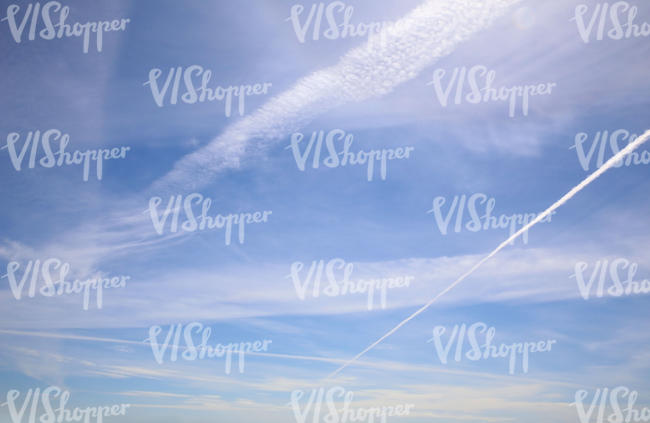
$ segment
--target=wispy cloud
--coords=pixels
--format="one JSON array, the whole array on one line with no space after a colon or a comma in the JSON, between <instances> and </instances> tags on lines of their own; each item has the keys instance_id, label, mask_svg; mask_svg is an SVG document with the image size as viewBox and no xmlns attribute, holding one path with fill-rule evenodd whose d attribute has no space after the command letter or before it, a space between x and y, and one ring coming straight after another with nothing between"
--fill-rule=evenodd
<instances>
[{"instance_id":1,"label":"wispy cloud","mask_svg":"<svg viewBox=\"0 0 650 423\"><path fill-rule=\"evenodd\" d=\"M273 98L252 114L231 125L208 145L186 156L176 163L171 171L153 184L153 191L176 189L197 189L205 185L221 170L238 167L251 140L258 138L265 140L281 138L296 130L316 116L333 108L349 102L357 102L387 94L397 86L415 77L424 69L454 50L456 46L487 27L519 0L487 0L477 7L477 3L469 0L428 0L392 25L385 28L376 37L365 45L353 49L342 57L336 65L315 72L297 81L293 87Z\"/></svg>"}]
</instances>

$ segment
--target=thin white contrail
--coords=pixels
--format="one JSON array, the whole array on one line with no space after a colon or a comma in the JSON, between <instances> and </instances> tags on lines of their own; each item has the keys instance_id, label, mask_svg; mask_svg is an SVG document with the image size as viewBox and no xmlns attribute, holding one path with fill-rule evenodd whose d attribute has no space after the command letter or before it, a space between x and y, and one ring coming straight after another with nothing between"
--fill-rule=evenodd
<instances>
[{"instance_id":1,"label":"thin white contrail","mask_svg":"<svg viewBox=\"0 0 650 423\"><path fill-rule=\"evenodd\" d=\"M57 339L80 341L110 343L140 346L140 347L151 345L145 342L128 340L113 338L107 338L50 332L27 331L23 330L0 329L0 334ZM346 363L345 359L278 353L244 352L247 355L260 356L270 358L309 361L322 362L336 364ZM486 373L458 370L452 370L440 367L417 367L416 371L427 371L437 373L501 380L502 376ZM361 361L358 364L371 368L386 369L386 366L403 366L399 369L411 369L402 363ZM542 379L526 378L526 382L552 384L574 387L579 386L566 382ZM186 346L180 345L169 345L169 348L177 347L183 350L190 349ZM512 381L512 376L506 379Z\"/></svg>"},{"instance_id":2,"label":"thin white contrail","mask_svg":"<svg viewBox=\"0 0 650 423\"><path fill-rule=\"evenodd\" d=\"M618 162L625 156L635 150L650 138L650 130L647 130L645 133L629 144L624 149L620 151L580 183L538 216L500 244L491 252L423 306L374 342L361 352L340 367L325 378L328 379L334 377L347 367L394 333L411 320L426 310L436 301L477 270L478 268L526 231L545 218L573 197L580 191Z\"/></svg>"},{"instance_id":3,"label":"thin white contrail","mask_svg":"<svg viewBox=\"0 0 650 423\"><path fill-rule=\"evenodd\" d=\"M171 189L198 189L207 184L218 172L231 168L237 168L251 140L256 139L268 140L286 137L320 114L347 103L356 102L385 95L401 84L414 78L422 71L441 58L452 52L457 45L489 26L520 0L426 0L401 19L386 27L360 47L354 48L341 57L337 64L317 71L298 80L293 86L269 100L253 113L226 127L223 132L207 145L180 159L168 173L151 186L153 191L167 191Z\"/></svg>"},{"instance_id":4,"label":"thin white contrail","mask_svg":"<svg viewBox=\"0 0 650 423\"><path fill-rule=\"evenodd\" d=\"M142 346L150 346L149 342L136 341L113 338L108 338L88 336L45 332L16 330L6 329L0 329L0 334L46 338L55 339L108 343L129 345ZM243 352L247 355L298 360L315 361L333 363L344 363L346 360L333 358L323 357L309 356L290 354L276 353L252 352ZM171 344L169 348L177 347L182 350L191 349L187 346Z\"/></svg>"}]
</instances>

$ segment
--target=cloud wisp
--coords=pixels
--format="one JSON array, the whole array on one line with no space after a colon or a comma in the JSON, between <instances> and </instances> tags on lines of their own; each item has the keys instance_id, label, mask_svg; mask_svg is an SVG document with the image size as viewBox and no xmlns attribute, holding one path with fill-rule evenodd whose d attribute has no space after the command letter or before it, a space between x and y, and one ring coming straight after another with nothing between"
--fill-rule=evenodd
<instances>
[{"instance_id":1,"label":"cloud wisp","mask_svg":"<svg viewBox=\"0 0 650 423\"><path fill-rule=\"evenodd\" d=\"M453 51L457 45L489 26L519 0L488 0L481 2L470 0L428 0L394 23L386 27L362 46L352 49L342 57L336 65L315 72L297 81L292 87L273 98L252 114L230 125L209 144L184 157L175 164L172 170L152 185L152 189L156 192L183 189L198 189L208 184L215 175L224 170L238 167L243 156L253 139L271 140L287 136L320 114L349 102L357 102L387 94L399 85L416 77L422 70Z\"/></svg>"}]
</instances>

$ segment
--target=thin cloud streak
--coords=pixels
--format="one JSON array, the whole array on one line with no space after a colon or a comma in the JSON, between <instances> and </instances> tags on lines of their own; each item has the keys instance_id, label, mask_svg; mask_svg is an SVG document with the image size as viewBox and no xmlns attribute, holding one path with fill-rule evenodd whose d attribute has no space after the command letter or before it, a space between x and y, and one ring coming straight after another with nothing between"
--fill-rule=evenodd
<instances>
[{"instance_id":1,"label":"thin cloud streak","mask_svg":"<svg viewBox=\"0 0 650 423\"><path fill-rule=\"evenodd\" d=\"M434 366L381 360L383 361L364 361L357 363L361 366L371 369L377 369L386 371L428 373L485 379L503 382L515 382L525 384L551 384L557 386L569 387L573 388L583 386L569 381L534 378L527 376L523 377L517 376L496 374L469 370L460 370L450 369L443 366ZM78 341L122 344L148 347L150 343L112 338L95 337L79 335L30 331L0 330L0 332L9 335ZM346 359L311 356L271 353L265 353L245 352L246 355L302 361L311 361L344 364ZM170 344L169 348L177 347L183 351L189 348L182 345ZM70 356L64 358L68 360L73 361L78 359ZM120 366L109 367L117 369L127 369ZM142 371L151 371L143 367ZM58 359L63 360L62 355Z\"/></svg>"}]
</instances>

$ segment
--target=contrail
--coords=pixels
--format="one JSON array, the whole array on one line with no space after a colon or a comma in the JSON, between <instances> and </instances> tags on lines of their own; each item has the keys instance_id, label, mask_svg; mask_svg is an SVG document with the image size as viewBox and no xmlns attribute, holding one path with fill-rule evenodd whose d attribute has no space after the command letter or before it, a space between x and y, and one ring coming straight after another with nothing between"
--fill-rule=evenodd
<instances>
[{"instance_id":1,"label":"contrail","mask_svg":"<svg viewBox=\"0 0 650 423\"><path fill-rule=\"evenodd\" d=\"M136 341L113 338L108 338L88 336L45 332L4 329L0 329L0 334L58 339L80 341L109 343L142 346L150 346L149 342ZM281 358L297 360L316 361L332 363L344 363L346 360L324 357L320 357L299 355L279 353L249 352L244 351L244 354L249 355L276 358ZM183 350L190 349L186 346L171 344L168 348L177 347Z\"/></svg>"},{"instance_id":2,"label":"contrail","mask_svg":"<svg viewBox=\"0 0 650 423\"><path fill-rule=\"evenodd\" d=\"M615 164L623 159L623 157L635 150L650 138L650 130L647 130L645 133L629 144L624 149L620 151L580 183L538 216L496 247L496 248L427 303L374 342L365 349L325 378L328 379L334 377L347 367L394 333L411 320L426 310L436 301L477 270L482 265L509 244L540 221L549 215L573 197L580 191L600 176Z\"/></svg>"},{"instance_id":3,"label":"contrail","mask_svg":"<svg viewBox=\"0 0 650 423\"><path fill-rule=\"evenodd\" d=\"M382 96L390 92L397 86L416 77L420 72L440 58L452 52L458 44L468 39L477 32L486 28L520 0L428 0L394 23L385 27L360 47L354 48L340 58L336 65L320 70L300 79L290 88L271 99L252 114L226 127L222 133L207 145L181 158L167 174L152 184L151 189L155 191L198 189L210 182L211 178L222 170L238 167L250 140L256 138L267 140L286 137L320 114L344 104Z\"/></svg>"},{"instance_id":4,"label":"contrail","mask_svg":"<svg viewBox=\"0 0 650 423\"><path fill-rule=\"evenodd\" d=\"M0 329L0 334L70 340L80 341L99 342L132 345L143 347L151 344L144 342L120 339L57 333L51 332L26 331L22 330ZM260 356L264 357L281 359L311 361L339 364L346 363L345 359L278 353L244 352L247 355ZM500 380L504 377L488 373L484 373L469 371L455 370L439 367L416 367L417 371L426 371L445 374L476 377ZM561 381L529 378L527 376L526 381L533 383L547 383L573 387L583 386ZM386 369L387 365L396 365L403 366L403 363L383 362L378 363L369 361L361 362L357 363L370 368ZM173 344L168 348L177 347L183 350L188 350L187 346ZM507 377L508 380L513 380L513 377Z\"/></svg>"}]
</instances>

